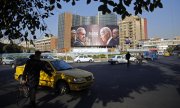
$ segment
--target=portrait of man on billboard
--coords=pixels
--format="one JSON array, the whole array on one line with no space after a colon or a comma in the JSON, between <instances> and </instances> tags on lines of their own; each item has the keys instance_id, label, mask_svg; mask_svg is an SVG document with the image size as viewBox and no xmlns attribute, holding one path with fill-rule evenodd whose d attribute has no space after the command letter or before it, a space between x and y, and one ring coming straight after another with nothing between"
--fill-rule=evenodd
<instances>
[{"instance_id":1,"label":"portrait of man on billboard","mask_svg":"<svg viewBox=\"0 0 180 108\"><path fill-rule=\"evenodd\" d=\"M86 32L85 28L81 27L79 27L76 31L76 39L73 44L74 48L75 47L85 46L86 44Z\"/></svg>"},{"instance_id":2,"label":"portrait of man on billboard","mask_svg":"<svg viewBox=\"0 0 180 108\"><path fill-rule=\"evenodd\" d=\"M119 30L116 28L115 27L112 31L112 40L111 38L110 43L112 46L116 46L119 45Z\"/></svg>"},{"instance_id":3,"label":"portrait of man on billboard","mask_svg":"<svg viewBox=\"0 0 180 108\"><path fill-rule=\"evenodd\" d=\"M74 30L71 30L71 45L73 45L76 40L76 30L72 29Z\"/></svg>"},{"instance_id":4,"label":"portrait of man on billboard","mask_svg":"<svg viewBox=\"0 0 180 108\"><path fill-rule=\"evenodd\" d=\"M93 46L101 46L114 47L119 45L119 31L118 26L114 25L106 25L108 26L100 25L83 25L79 26L75 26L71 28L71 45L72 47L76 47Z\"/></svg>"},{"instance_id":5,"label":"portrait of man on billboard","mask_svg":"<svg viewBox=\"0 0 180 108\"><path fill-rule=\"evenodd\" d=\"M112 42L111 44L110 42L112 38L112 33L110 28L108 27L102 27L100 30L100 36L102 43L103 46L112 46Z\"/></svg>"},{"instance_id":6,"label":"portrait of man on billboard","mask_svg":"<svg viewBox=\"0 0 180 108\"><path fill-rule=\"evenodd\" d=\"M119 45L119 29L113 26L105 26L107 27L102 27L100 30L100 37L102 42L102 46L108 46L112 47L113 45L113 47Z\"/></svg>"}]
</instances>

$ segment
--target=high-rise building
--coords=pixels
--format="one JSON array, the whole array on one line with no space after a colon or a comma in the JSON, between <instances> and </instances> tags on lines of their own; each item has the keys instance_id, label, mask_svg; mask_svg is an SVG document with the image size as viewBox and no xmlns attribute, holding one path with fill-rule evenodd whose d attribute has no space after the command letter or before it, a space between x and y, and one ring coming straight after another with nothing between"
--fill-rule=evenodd
<instances>
[{"instance_id":1,"label":"high-rise building","mask_svg":"<svg viewBox=\"0 0 180 108\"><path fill-rule=\"evenodd\" d=\"M64 50L68 49L67 50L71 48L71 31L70 33L72 25L73 24L79 24L79 22L78 22L80 18L79 16L72 17L74 16L70 13L63 13L59 15L58 24L58 50L61 50L66 49ZM72 20L74 17L74 21ZM77 22L75 21L76 19L77 21Z\"/></svg>"},{"instance_id":2,"label":"high-rise building","mask_svg":"<svg viewBox=\"0 0 180 108\"><path fill-rule=\"evenodd\" d=\"M70 14L72 15L72 18L70 22L72 22L72 26L77 26L82 25L82 17L79 15ZM65 14L66 14L66 13L65 12Z\"/></svg>"},{"instance_id":3,"label":"high-rise building","mask_svg":"<svg viewBox=\"0 0 180 108\"><path fill-rule=\"evenodd\" d=\"M147 35L147 22L146 18L141 18L138 16L129 16L131 17L126 17L124 20L120 20L118 24L119 26L120 40L120 44L121 50L125 50L129 48L136 48L136 47L138 43L138 41L147 39L148 38Z\"/></svg>"},{"instance_id":4,"label":"high-rise building","mask_svg":"<svg viewBox=\"0 0 180 108\"><path fill-rule=\"evenodd\" d=\"M83 16L82 19L82 25L86 25L97 24L96 17L97 16ZM76 26L77 26L77 25L76 24Z\"/></svg>"},{"instance_id":5,"label":"high-rise building","mask_svg":"<svg viewBox=\"0 0 180 108\"><path fill-rule=\"evenodd\" d=\"M102 12L98 12L97 19L97 24L100 25L104 25L102 26L109 25L117 25L117 15L113 13L107 14L102 14Z\"/></svg>"}]
</instances>

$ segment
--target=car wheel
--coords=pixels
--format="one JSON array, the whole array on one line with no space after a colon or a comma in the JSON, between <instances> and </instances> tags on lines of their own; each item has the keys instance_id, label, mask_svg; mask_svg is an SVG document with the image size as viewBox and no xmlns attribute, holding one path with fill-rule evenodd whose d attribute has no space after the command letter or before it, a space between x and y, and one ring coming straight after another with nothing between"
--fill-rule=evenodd
<instances>
[{"instance_id":1,"label":"car wheel","mask_svg":"<svg viewBox=\"0 0 180 108\"><path fill-rule=\"evenodd\" d=\"M92 63L93 62L90 58L89 62Z\"/></svg>"},{"instance_id":2,"label":"car wheel","mask_svg":"<svg viewBox=\"0 0 180 108\"><path fill-rule=\"evenodd\" d=\"M80 63L80 60L77 60L77 63Z\"/></svg>"},{"instance_id":3,"label":"car wheel","mask_svg":"<svg viewBox=\"0 0 180 108\"><path fill-rule=\"evenodd\" d=\"M7 63L3 62L1 63L4 65Z\"/></svg>"},{"instance_id":4,"label":"car wheel","mask_svg":"<svg viewBox=\"0 0 180 108\"><path fill-rule=\"evenodd\" d=\"M57 83L56 94L62 95L66 94L70 91L69 87L66 82L62 81L60 81Z\"/></svg>"},{"instance_id":5,"label":"car wheel","mask_svg":"<svg viewBox=\"0 0 180 108\"><path fill-rule=\"evenodd\" d=\"M136 59L133 61L136 63L138 63L138 60Z\"/></svg>"},{"instance_id":6,"label":"car wheel","mask_svg":"<svg viewBox=\"0 0 180 108\"><path fill-rule=\"evenodd\" d=\"M11 66L14 70L15 66L13 63Z\"/></svg>"}]
</instances>

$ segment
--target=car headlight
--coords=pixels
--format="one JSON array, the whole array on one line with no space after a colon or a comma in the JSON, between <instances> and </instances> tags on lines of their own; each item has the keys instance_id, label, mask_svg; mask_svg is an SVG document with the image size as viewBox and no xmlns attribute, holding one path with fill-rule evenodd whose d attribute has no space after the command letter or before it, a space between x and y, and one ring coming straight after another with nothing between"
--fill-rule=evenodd
<instances>
[{"instance_id":1,"label":"car headlight","mask_svg":"<svg viewBox=\"0 0 180 108\"><path fill-rule=\"evenodd\" d=\"M86 81L86 79L84 78L75 78L72 80L76 83L82 83Z\"/></svg>"}]
</instances>

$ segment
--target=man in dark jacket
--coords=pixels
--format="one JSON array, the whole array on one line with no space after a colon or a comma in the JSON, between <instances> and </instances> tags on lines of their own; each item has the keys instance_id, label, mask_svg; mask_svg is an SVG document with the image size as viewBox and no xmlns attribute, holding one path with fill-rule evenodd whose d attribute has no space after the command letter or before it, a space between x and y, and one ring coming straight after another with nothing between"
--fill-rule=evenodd
<instances>
[{"instance_id":1,"label":"man in dark jacket","mask_svg":"<svg viewBox=\"0 0 180 108\"><path fill-rule=\"evenodd\" d=\"M53 76L52 75L49 71L48 72L44 65L42 61L40 60L41 54L41 52L40 51L36 51L34 56L31 56L29 60L26 63L26 64L23 74L23 79L24 83L26 82L29 87L30 91L30 101L32 106L35 107L36 105L35 101L36 97L36 91L39 83L40 75L40 71L42 70L46 72L49 76Z\"/></svg>"},{"instance_id":2,"label":"man in dark jacket","mask_svg":"<svg viewBox=\"0 0 180 108\"><path fill-rule=\"evenodd\" d=\"M130 60L129 60L131 56L129 52L127 52L126 56L125 54L127 62L127 68L129 66L130 62Z\"/></svg>"},{"instance_id":3,"label":"man in dark jacket","mask_svg":"<svg viewBox=\"0 0 180 108\"><path fill-rule=\"evenodd\" d=\"M115 46L119 45L119 30L116 28L112 30L112 38L109 43L110 44L113 46Z\"/></svg>"}]
</instances>

